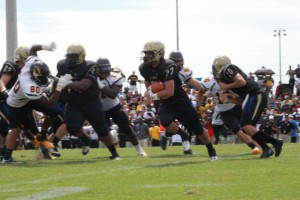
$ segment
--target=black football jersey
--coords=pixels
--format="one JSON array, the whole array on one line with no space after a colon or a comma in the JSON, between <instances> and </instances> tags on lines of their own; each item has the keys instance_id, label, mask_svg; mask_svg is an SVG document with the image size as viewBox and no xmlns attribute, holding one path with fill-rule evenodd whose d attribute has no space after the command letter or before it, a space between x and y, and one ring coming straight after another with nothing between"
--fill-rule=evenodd
<instances>
[{"instance_id":1,"label":"black football jersey","mask_svg":"<svg viewBox=\"0 0 300 200\"><path fill-rule=\"evenodd\" d=\"M98 98L100 92L97 81L98 73L98 69L95 65L95 62L91 61L85 61L81 64L73 68L68 68L68 66L66 63L66 59L65 59L58 61L57 68L58 73L57 76L59 77L66 74L70 74L74 77L73 80L75 81L79 81L83 79L89 79L92 81L92 85L85 91L81 92L80 91L72 90L69 89L66 95L66 101L71 105L83 105Z\"/></svg>"},{"instance_id":2,"label":"black football jersey","mask_svg":"<svg viewBox=\"0 0 300 200\"><path fill-rule=\"evenodd\" d=\"M11 60L7 60L9 61L4 62L3 66L0 72L0 79L3 74L6 74L11 76L11 77L10 81L7 83L6 87L9 91L11 89L17 80L18 78L19 72L20 74L20 69L18 65L15 61Z\"/></svg>"},{"instance_id":3,"label":"black football jersey","mask_svg":"<svg viewBox=\"0 0 300 200\"><path fill-rule=\"evenodd\" d=\"M190 101L186 93L183 89L182 84L182 82L179 77L177 65L172 61L168 59L164 59L166 60L161 61L160 65L156 68L152 68L151 64L146 63L142 63L139 68L140 73L146 81L151 82L157 81L164 82L170 80L174 80L175 85L174 94L173 96L167 99L162 99L163 102L170 102L170 103L179 101L180 100L186 100Z\"/></svg>"},{"instance_id":4,"label":"black football jersey","mask_svg":"<svg viewBox=\"0 0 300 200\"><path fill-rule=\"evenodd\" d=\"M246 85L242 87L238 88L235 88L229 89L233 92L239 95L240 98L245 99L246 95L250 93L254 93L260 90L260 86L251 78L250 78L238 67L234 65L230 64L221 70L220 75L220 77L221 81L227 84L235 82L234 81L234 79L235 75L239 73L246 81Z\"/></svg>"}]
</instances>

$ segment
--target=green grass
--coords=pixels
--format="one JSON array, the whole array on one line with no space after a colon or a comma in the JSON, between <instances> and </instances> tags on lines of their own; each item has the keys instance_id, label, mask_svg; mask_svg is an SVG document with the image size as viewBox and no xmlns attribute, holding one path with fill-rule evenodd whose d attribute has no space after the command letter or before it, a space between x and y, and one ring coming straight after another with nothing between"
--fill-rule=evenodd
<instances>
[{"instance_id":1,"label":"green grass","mask_svg":"<svg viewBox=\"0 0 300 200\"><path fill-rule=\"evenodd\" d=\"M278 158L260 159L258 155L251 155L248 147L243 144L235 144L217 145L216 147L220 160L213 162L209 161L205 146L191 146L197 155L182 155L182 147L170 147L164 152L158 147L149 147L144 149L150 156L137 158L135 148L123 148L118 150L123 159L119 161L112 161L108 159L109 154L107 149L92 149L88 155L82 157L81 149L61 150L62 156L55 160L37 161L37 151L26 151L20 150L14 152L14 158L23 163L17 164L0 164L0 199L20 200L35 199L56 199L73 200L96 199L127 200L136 199L141 200L198 199L227 200L244 199L267 200L300 199L300 144L284 144L282 155Z\"/></svg>"}]
</instances>

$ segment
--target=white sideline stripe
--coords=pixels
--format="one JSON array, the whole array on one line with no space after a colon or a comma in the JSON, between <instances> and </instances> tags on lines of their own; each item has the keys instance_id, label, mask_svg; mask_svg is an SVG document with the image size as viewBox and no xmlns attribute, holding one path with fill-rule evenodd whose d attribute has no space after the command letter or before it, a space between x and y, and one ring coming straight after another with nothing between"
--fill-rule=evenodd
<instances>
[{"instance_id":1,"label":"white sideline stripe","mask_svg":"<svg viewBox=\"0 0 300 200\"><path fill-rule=\"evenodd\" d=\"M228 184L209 183L204 183L200 184L163 184L147 185L142 186L139 188L169 188L186 187L203 187L220 186L224 186L224 185L228 186Z\"/></svg>"},{"instance_id":2,"label":"white sideline stripe","mask_svg":"<svg viewBox=\"0 0 300 200\"><path fill-rule=\"evenodd\" d=\"M124 167L116 168L111 168L111 170L103 171L98 171L75 174L61 175L55 177L51 177L43 179L37 179L30 181L21 181L14 183L1 185L0 188L0 193L3 192L7 192L3 189L6 188L10 188L8 187L17 188L15 187L19 185L34 184L38 184L40 183L54 181L59 179L60 180L68 178L72 178L82 176L94 175L110 173L116 171L127 171L140 168L142 167L130 167L122 166Z\"/></svg>"},{"instance_id":3,"label":"white sideline stripe","mask_svg":"<svg viewBox=\"0 0 300 200\"><path fill-rule=\"evenodd\" d=\"M15 197L7 199L5 200L33 200L31 199L38 200L48 199L50 198L59 197L76 193L88 190L88 189L80 187L66 187L64 188L59 188L57 189L44 192L40 192L33 194L25 196L17 197Z\"/></svg>"}]
</instances>

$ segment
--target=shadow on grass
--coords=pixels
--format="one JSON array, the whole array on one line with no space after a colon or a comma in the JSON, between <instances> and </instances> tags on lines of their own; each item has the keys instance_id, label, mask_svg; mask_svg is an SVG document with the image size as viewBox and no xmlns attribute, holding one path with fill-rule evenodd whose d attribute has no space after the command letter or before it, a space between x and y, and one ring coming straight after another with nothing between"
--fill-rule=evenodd
<instances>
[{"instance_id":1,"label":"shadow on grass","mask_svg":"<svg viewBox=\"0 0 300 200\"><path fill-rule=\"evenodd\" d=\"M36 168L49 167L49 165L78 165L91 164L95 164L99 162L103 162L107 161L111 162L113 161L108 158L110 157L96 157L98 158L80 159L63 159L57 158L53 160L30 160L22 161L19 163L12 163L0 164L3 166L25 167L34 167Z\"/></svg>"}]
</instances>

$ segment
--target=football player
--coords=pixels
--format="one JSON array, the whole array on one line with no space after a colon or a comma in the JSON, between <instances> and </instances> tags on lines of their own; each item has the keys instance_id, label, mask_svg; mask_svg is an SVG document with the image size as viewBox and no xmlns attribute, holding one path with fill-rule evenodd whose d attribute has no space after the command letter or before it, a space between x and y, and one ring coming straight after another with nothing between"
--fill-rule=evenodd
<instances>
[{"instance_id":1,"label":"football player","mask_svg":"<svg viewBox=\"0 0 300 200\"><path fill-rule=\"evenodd\" d=\"M176 64L172 60L164 59L165 49L164 44L159 41L148 41L144 46L141 59L143 62L139 67L140 74L144 77L148 93L151 98L155 99L159 98L161 100L159 105L158 114L161 124L166 128L168 132L176 133L182 136L187 134L178 126L174 119L177 119L184 124L189 124L193 131L201 140L203 144L205 144L211 161L217 160L218 158L215 150L210 140L206 130L202 126L197 113L193 107L186 93L182 87L182 82L179 76ZM153 93L151 90L151 81L159 81L165 84L165 89L157 93Z\"/></svg>"},{"instance_id":2,"label":"football player","mask_svg":"<svg viewBox=\"0 0 300 200\"><path fill-rule=\"evenodd\" d=\"M214 102L216 104L212 118L213 122L211 123L216 124L222 124L219 126L223 126L223 124L227 127L234 133L238 136L240 140L249 146L252 150L252 154L257 154L261 153L261 150L254 144L252 139L242 131L240 125L239 126L239 121L241 117L241 112L242 108L241 105L237 104L229 103L221 103L219 100L218 96L223 92L220 88L217 82L214 78L215 77L208 77L201 79L200 84L201 82L201 89L198 91L201 93L206 93L204 92L209 91L211 92L213 96ZM214 128L214 132L216 132L215 130ZM201 101L201 99L198 100ZM204 95L199 95L202 96Z\"/></svg>"},{"instance_id":3,"label":"football player","mask_svg":"<svg viewBox=\"0 0 300 200\"><path fill-rule=\"evenodd\" d=\"M62 88L69 83L72 77L69 75L62 77L58 82L58 86L55 91L53 96L49 99L43 95L45 89L49 83L49 78L51 78L51 74L48 66L37 57L37 51L44 50L53 51L56 47L55 43L51 43L50 45L33 45L30 49L29 55L17 81L9 92L6 102L3 104L6 118L3 118L12 130L7 138L7 146L4 158L1 162L6 163L14 162L11 156L14 148L17 136L21 129L27 134L26 136L35 144L40 144L46 148L54 148L53 144L46 139L46 135L42 135L38 130L35 119L33 115L33 110L38 110L39 105L43 105L49 107L53 107L59 98Z\"/></svg>"},{"instance_id":4,"label":"football player","mask_svg":"<svg viewBox=\"0 0 300 200\"><path fill-rule=\"evenodd\" d=\"M117 160L121 159L114 145L112 135L110 134L108 126L106 122L105 113L99 97L100 88L99 90L97 79L98 77L98 68L95 62L91 61L85 59L86 54L83 46L76 43L68 46L66 54L66 58L61 60L57 63L58 77L62 76L69 73L73 76L73 82L68 85L68 91L66 94L66 98L65 121L68 132L72 135L81 136L83 133L82 128L84 124L85 120L87 120L98 134L100 140L104 143L111 153L110 159Z\"/></svg>"},{"instance_id":5,"label":"football player","mask_svg":"<svg viewBox=\"0 0 300 200\"><path fill-rule=\"evenodd\" d=\"M25 64L26 60L29 55L29 50L31 49L27 46L20 46L15 50L14 54L14 58L5 62L4 63L1 70L0 75L0 92L1 90L0 97L0 110L2 117L5 116L5 111L3 111L3 105L6 100L7 99L9 90L11 89L17 80L19 74L21 70ZM1 139L0 150L0 160L1 162L3 158L5 153L4 139L7 135L8 133L8 124L4 121L6 120L0 120L0 135Z\"/></svg>"},{"instance_id":6,"label":"football player","mask_svg":"<svg viewBox=\"0 0 300 200\"><path fill-rule=\"evenodd\" d=\"M107 58L101 57L96 61L96 65L99 69L99 73L98 84L101 91L99 96L103 106L106 116L106 120L109 125L111 122L110 117L114 123L118 126L121 132L128 136L129 140L133 145L136 148L138 156L147 156L146 152L143 149L139 143L136 135L130 126L128 117L126 113L122 109L118 95L119 92L122 87L124 80L121 75L112 71L110 62Z\"/></svg>"},{"instance_id":7,"label":"football player","mask_svg":"<svg viewBox=\"0 0 300 200\"><path fill-rule=\"evenodd\" d=\"M260 158L267 158L273 155L274 151L268 146L266 142L270 142L274 146L275 152L276 157L280 155L282 148L283 142L279 140L269 137L261 131L256 128L256 124L265 108L267 106L268 98L267 94L263 91L261 89L257 82L247 76L238 66L231 64L231 60L228 56L220 55L215 58L213 62L212 69L214 77L218 81L219 85L222 90L227 90L230 92L225 92L219 95L219 98L222 103L235 103L236 97L237 97L243 100L243 108L241 116L240 124L244 132L250 136L260 145L263 151Z\"/></svg>"}]
</instances>

